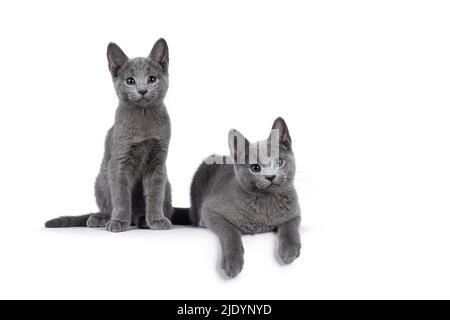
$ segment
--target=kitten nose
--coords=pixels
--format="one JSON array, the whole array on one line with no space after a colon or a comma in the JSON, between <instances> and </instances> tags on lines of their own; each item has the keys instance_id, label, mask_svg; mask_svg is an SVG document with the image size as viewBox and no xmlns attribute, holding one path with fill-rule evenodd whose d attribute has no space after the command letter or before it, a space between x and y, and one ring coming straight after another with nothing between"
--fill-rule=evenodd
<instances>
[{"instance_id":1,"label":"kitten nose","mask_svg":"<svg viewBox=\"0 0 450 320\"><path fill-rule=\"evenodd\" d=\"M140 95L145 95L148 91L149 90L139 90L138 93L142 94Z\"/></svg>"},{"instance_id":2,"label":"kitten nose","mask_svg":"<svg viewBox=\"0 0 450 320\"><path fill-rule=\"evenodd\" d=\"M266 179L272 182L274 181L272 180L274 180L276 176L274 175L268 175L270 176L265 176Z\"/></svg>"}]
</instances>

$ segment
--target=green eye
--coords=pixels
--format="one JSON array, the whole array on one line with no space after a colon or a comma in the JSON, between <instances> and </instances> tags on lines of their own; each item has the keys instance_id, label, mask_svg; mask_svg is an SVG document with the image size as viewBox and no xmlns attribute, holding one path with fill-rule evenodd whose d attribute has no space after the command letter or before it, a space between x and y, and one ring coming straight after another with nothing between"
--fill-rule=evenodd
<instances>
[{"instance_id":1,"label":"green eye","mask_svg":"<svg viewBox=\"0 0 450 320\"><path fill-rule=\"evenodd\" d=\"M282 167L284 164L284 160L280 158L279 158L275 160L275 166L280 167Z\"/></svg>"},{"instance_id":2,"label":"green eye","mask_svg":"<svg viewBox=\"0 0 450 320\"><path fill-rule=\"evenodd\" d=\"M254 164L250 166L250 170L252 173L256 173L255 174L260 172L261 170L261 169L260 165L256 164Z\"/></svg>"}]
</instances>

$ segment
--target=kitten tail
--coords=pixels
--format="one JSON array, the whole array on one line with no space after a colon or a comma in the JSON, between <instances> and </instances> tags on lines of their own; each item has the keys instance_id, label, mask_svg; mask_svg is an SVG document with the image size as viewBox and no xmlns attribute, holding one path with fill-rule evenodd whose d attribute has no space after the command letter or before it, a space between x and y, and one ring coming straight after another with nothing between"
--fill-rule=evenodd
<instances>
[{"instance_id":1,"label":"kitten tail","mask_svg":"<svg viewBox=\"0 0 450 320\"><path fill-rule=\"evenodd\" d=\"M45 225L46 228L54 228L75 227L86 227L86 225L88 218L92 215L90 214L85 214L87 215L77 216L66 216L53 219L46 222Z\"/></svg>"}]
</instances>

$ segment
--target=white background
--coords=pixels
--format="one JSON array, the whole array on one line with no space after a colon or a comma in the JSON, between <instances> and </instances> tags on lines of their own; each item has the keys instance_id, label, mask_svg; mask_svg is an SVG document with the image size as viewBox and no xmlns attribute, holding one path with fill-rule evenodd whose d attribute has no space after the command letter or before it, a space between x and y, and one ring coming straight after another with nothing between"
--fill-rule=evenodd
<instances>
[{"instance_id":1,"label":"white background","mask_svg":"<svg viewBox=\"0 0 450 320\"><path fill-rule=\"evenodd\" d=\"M450 153L448 140L450 135L450 6L448 1L376 1L9 1L0 3L0 93L0 200L0 298L59 298L234 299L365 298L450 298ZM219 246L216 237L206 229L179 228L166 232L135 230L116 235L103 230L73 229L45 230L42 225L48 218L96 211L93 186L102 156L104 135L111 125L117 102L107 68L106 43L116 41L130 57L147 55L156 39L166 37L170 48L171 85L166 101L172 120L173 131L168 166L175 206L189 206L189 184L198 164L211 153L227 153L227 131L236 127L251 140L265 139L276 116L283 116L289 125L297 158L298 175L296 181L303 211L303 255L292 266L281 266L275 259L275 234L244 237L246 264L239 278L226 281L218 271Z\"/></svg>"}]
</instances>

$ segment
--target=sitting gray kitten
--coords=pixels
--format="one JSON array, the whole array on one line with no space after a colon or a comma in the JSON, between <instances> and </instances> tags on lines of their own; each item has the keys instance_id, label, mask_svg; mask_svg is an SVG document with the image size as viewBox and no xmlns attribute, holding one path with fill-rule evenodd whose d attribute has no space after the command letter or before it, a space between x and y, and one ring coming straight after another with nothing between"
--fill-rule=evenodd
<instances>
[{"instance_id":1,"label":"sitting gray kitten","mask_svg":"<svg viewBox=\"0 0 450 320\"><path fill-rule=\"evenodd\" d=\"M195 174L191 188L191 207L189 213L191 221L194 225L207 227L218 235L222 249L222 267L228 276L234 277L239 274L243 267L244 259L244 251L241 239L241 234L253 234L266 232L277 231L279 243L278 252L283 262L287 264L292 262L299 256L301 245L299 232L300 216L300 210L296 191L294 185L295 161L288 128L283 118L277 118L273 125L273 130L268 140L252 144L236 130L231 130L229 134L229 145L232 157L225 157L227 164L209 164L219 157L212 156L204 161ZM262 162L257 150L264 144L268 145L266 155L270 148L271 137L274 132L278 132L279 142L279 152L277 158L268 155L268 161ZM245 141L245 161L237 161L238 140ZM252 158L257 160L250 162Z\"/></svg>"},{"instance_id":2,"label":"sitting gray kitten","mask_svg":"<svg viewBox=\"0 0 450 320\"><path fill-rule=\"evenodd\" d=\"M78 226L103 227L112 232L122 232L128 230L132 224L139 228L168 229L172 226L170 219L176 210L171 207L171 190L167 177L165 165L171 132L169 116L163 101L168 89L168 72L169 56L167 42L163 39L158 39L148 57L129 59L115 43L109 43L107 50L108 63L115 90L119 99L119 104L116 112L114 125L107 133L104 156L99 174L96 180L95 189L96 199L100 212L76 217L63 217L51 220L46 223L48 228Z\"/></svg>"}]
</instances>

